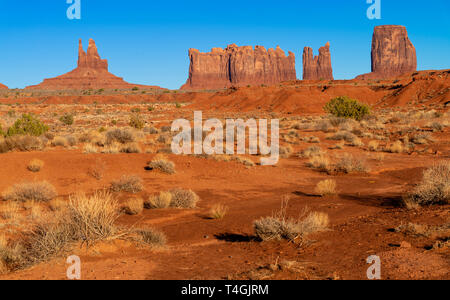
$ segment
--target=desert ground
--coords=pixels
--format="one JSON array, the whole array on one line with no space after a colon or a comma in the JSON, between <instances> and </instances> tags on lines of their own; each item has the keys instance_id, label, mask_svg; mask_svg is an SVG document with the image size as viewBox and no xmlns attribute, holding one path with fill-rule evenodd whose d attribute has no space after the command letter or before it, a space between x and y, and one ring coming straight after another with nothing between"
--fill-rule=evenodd
<instances>
[{"instance_id":1,"label":"desert ground","mask_svg":"<svg viewBox=\"0 0 450 300\"><path fill-rule=\"evenodd\" d=\"M273 86L255 86L194 92L149 89L61 91L0 90L0 122L4 132L24 114L34 114L49 130L38 137L22 136L1 138L0 207L0 279L66 279L67 257L76 254L82 259L82 279L313 279L327 280L367 279L368 257L375 254L381 258L382 279L450 279L450 238L449 178L440 178L444 190L443 203L418 203L411 200L425 182L428 169L440 167L450 169L450 70L411 73L394 80L372 81L292 81ZM179 118L192 120L194 111L202 111L204 118L280 119L280 162L274 166L259 165L260 155L173 155L170 150L172 121ZM360 121L329 116L322 108L331 98L347 96L371 106L371 114ZM270 217L304 228L290 236L267 236L256 230ZM96 209L98 227L80 232L63 228L65 223L77 223L90 209ZM95 201L105 207L83 205ZM103 207L109 214L99 212Z\"/></svg>"}]
</instances>

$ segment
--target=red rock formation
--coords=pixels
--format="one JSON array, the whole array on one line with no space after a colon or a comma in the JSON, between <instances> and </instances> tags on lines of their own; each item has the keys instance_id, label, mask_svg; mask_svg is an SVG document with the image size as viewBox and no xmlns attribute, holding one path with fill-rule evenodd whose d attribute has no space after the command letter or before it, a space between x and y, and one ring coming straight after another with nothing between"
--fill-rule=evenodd
<instances>
[{"instance_id":1,"label":"red rock formation","mask_svg":"<svg viewBox=\"0 0 450 300\"><path fill-rule=\"evenodd\" d=\"M0 89L8 89L8 87L7 86L0 83Z\"/></svg>"},{"instance_id":2,"label":"red rock formation","mask_svg":"<svg viewBox=\"0 0 450 300\"><path fill-rule=\"evenodd\" d=\"M416 71L417 65L416 51L408 36L406 28L404 26L387 25L375 27L372 42L372 73L370 73L358 76L356 79L386 79L402 75L403 74Z\"/></svg>"},{"instance_id":3,"label":"red rock formation","mask_svg":"<svg viewBox=\"0 0 450 300\"><path fill-rule=\"evenodd\" d=\"M107 60L102 60L100 57L94 40L90 39L88 48L86 53L83 49L81 39L79 42L79 46L78 63L77 68L66 74L53 78L44 80L41 84L27 87L26 89L59 90L78 89L127 89L135 87L159 88L159 87L136 85L125 82L122 78L116 76L108 72L108 64Z\"/></svg>"},{"instance_id":4,"label":"red rock formation","mask_svg":"<svg viewBox=\"0 0 450 300\"><path fill-rule=\"evenodd\" d=\"M267 50L261 46L252 47L248 46L239 47L233 44L224 49L220 48L214 48L208 53L202 53L196 49L189 49L190 66L189 71L189 77L186 83L180 89L218 89L236 86L257 85L264 84L269 85L296 79L295 60L295 56L291 51L286 58L285 52L279 48Z\"/></svg>"},{"instance_id":5,"label":"red rock formation","mask_svg":"<svg viewBox=\"0 0 450 300\"><path fill-rule=\"evenodd\" d=\"M312 48L305 47L303 53L303 80L334 80L332 66L331 62L330 45L329 41L326 46L319 48L319 55L314 57Z\"/></svg>"}]
</instances>

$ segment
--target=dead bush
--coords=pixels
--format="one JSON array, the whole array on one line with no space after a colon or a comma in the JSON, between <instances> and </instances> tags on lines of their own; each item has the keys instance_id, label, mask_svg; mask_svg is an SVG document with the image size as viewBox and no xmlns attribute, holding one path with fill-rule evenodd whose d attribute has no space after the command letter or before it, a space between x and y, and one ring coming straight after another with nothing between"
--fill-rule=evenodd
<instances>
[{"instance_id":1,"label":"dead bush","mask_svg":"<svg viewBox=\"0 0 450 300\"><path fill-rule=\"evenodd\" d=\"M123 175L121 178L111 183L111 187L112 191L117 192L122 192L122 191L130 193L138 193L142 191L143 189L143 185L142 180L139 176L133 175Z\"/></svg>"},{"instance_id":2,"label":"dead bush","mask_svg":"<svg viewBox=\"0 0 450 300\"><path fill-rule=\"evenodd\" d=\"M115 141L119 143L124 144L130 143L135 141L135 138L132 131L128 129L113 129L115 130L108 131L106 134L106 138L107 144L110 144Z\"/></svg>"},{"instance_id":3,"label":"dead bush","mask_svg":"<svg viewBox=\"0 0 450 300\"><path fill-rule=\"evenodd\" d=\"M39 172L42 168L44 166L44 162L38 159L32 159L28 164L27 169L32 172Z\"/></svg>"},{"instance_id":4,"label":"dead bush","mask_svg":"<svg viewBox=\"0 0 450 300\"><path fill-rule=\"evenodd\" d=\"M148 229L138 229L133 232L137 235L137 240L151 246L152 247L161 247L165 245L167 241L167 239L165 235L161 232L157 230L150 228L146 228Z\"/></svg>"},{"instance_id":5,"label":"dead bush","mask_svg":"<svg viewBox=\"0 0 450 300\"><path fill-rule=\"evenodd\" d=\"M322 180L324 181L320 181L316 186L315 191L318 195L323 196L328 195L332 195L336 194L336 181L334 180Z\"/></svg>"},{"instance_id":6,"label":"dead bush","mask_svg":"<svg viewBox=\"0 0 450 300\"><path fill-rule=\"evenodd\" d=\"M30 201L47 202L55 198L57 195L55 188L51 184L46 181L37 182L17 184L13 186L3 193L3 197L6 201L10 200L15 201L23 201L21 202Z\"/></svg>"},{"instance_id":7,"label":"dead bush","mask_svg":"<svg viewBox=\"0 0 450 300\"><path fill-rule=\"evenodd\" d=\"M171 203L171 207L180 208L195 208L198 201L199 201L199 197L196 193L191 190L178 189L174 189L170 191L170 192L172 196Z\"/></svg>"},{"instance_id":8,"label":"dead bush","mask_svg":"<svg viewBox=\"0 0 450 300\"><path fill-rule=\"evenodd\" d=\"M148 163L148 167L153 170L155 169L168 174L174 174L175 172L175 164L172 162L166 159L165 156L161 155L157 155L152 161Z\"/></svg>"},{"instance_id":9,"label":"dead bush","mask_svg":"<svg viewBox=\"0 0 450 300\"><path fill-rule=\"evenodd\" d=\"M348 153L345 153L345 154L339 157L335 167L337 172L351 173L356 172L360 172L364 173L369 171L369 169L366 163L365 159L361 158L362 157L356 158L352 155Z\"/></svg>"},{"instance_id":10,"label":"dead bush","mask_svg":"<svg viewBox=\"0 0 450 300\"><path fill-rule=\"evenodd\" d=\"M144 204L145 208L150 209L161 209L170 207L172 200L172 194L169 192L160 192L159 195L150 196L146 202Z\"/></svg>"},{"instance_id":11,"label":"dead bush","mask_svg":"<svg viewBox=\"0 0 450 300\"><path fill-rule=\"evenodd\" d=\"M423 206L425 205L448 204L450 199L450 161L446 161L435 165L424 172L423 178L421 183L417 186L409 196L410 200L413 202Z\"/></svg>"},{"instance_id":12,"label":"dead bush","mask_svg":"<svg viewBox=\"0 0 450 300\"><path fill-rule=\"evenodd\" d=\"M144 207L144 202L142 198L132 198L128 200L127 200L123 208L124 213L130 215L137 215L141 213L143 211Z\"/></svg>"}]
</instances>

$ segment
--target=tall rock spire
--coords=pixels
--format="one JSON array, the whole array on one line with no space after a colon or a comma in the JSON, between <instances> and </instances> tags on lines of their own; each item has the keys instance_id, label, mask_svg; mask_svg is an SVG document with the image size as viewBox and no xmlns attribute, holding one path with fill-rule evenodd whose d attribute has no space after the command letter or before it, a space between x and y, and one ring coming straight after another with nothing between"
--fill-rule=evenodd
<instances>
[{"instance_id":1,"label":"tall rock spire","mask_svg":"<svg viewBox=\"0 0 450 300\"><path fill-rule=\"evenodd\" d=\"M79 43L78 66L78 68L89 68L97 70L108 70L108 65L107 60L102 60L100 57L94 40L92 39L89 40L89 45L86 53L83 49L82 42L80 38Z\"/></svg>"},{"instance_id":2,"label":"tall rock spire","mask_svg":"<svg viewBox=\"0 0 450 300\"><path fill-rule=\"evenodd\" d=\"M328 41L327 44L319 49L319 55L314 57L313 53L313 49L309 47L305 47L303 53L303 80L333 80L333 73L331 59L330 48L330 44Z\"/></svg>"}]
</instances>

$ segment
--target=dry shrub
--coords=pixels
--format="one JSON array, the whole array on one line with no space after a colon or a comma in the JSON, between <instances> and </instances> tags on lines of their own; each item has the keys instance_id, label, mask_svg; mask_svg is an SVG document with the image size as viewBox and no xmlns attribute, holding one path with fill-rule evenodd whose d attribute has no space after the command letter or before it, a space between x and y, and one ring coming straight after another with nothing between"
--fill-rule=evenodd
<instances>
[{"instance_id":1,"label":"dry shrub","mask_svg":"<svg viewBox=\"0 0 450 300\"><path fill-rule=\"evenodd\" d=\"M43 182L38 182L17 184L10 188L5 192L3 194L3 198L6 200L20 201L24 202L30 200L41 202L47 202L55 198L57 195L55 188L51 184L46 181L41 181Z\"/></svg>"},{"instance_id":2,"label":"dry shrub","mask_svg":"<svg viewBox=\"0 0 450 300\"><path fill-rule=\"evenodd\" d=\"M199 197L196 193L191 190L178 189L174 189L170 191L170 192L172 196L171 202L171 206L177 208L195 208L197 203L198 202L200 198Z\"/></svg>"},{"instance_id":3,"label":"dry shrub","mask_svg":"<svg viewBox=\"0 0 450 300\"><path fill-rule=\"evenodd\" d=\"M144 202L142 198L132 198L128 200L127 200L123 208L124 213L130 215L137 215L141 213L143 211L144 207Z\"/></svg>"},{"instance_id":4,"label":"dry shrub","mask_svg":"<svg viewBox=\"0 0 450 300\"><path fill-rule=\"evenodd\" d=\"M209 213L209 217L212 219L223 219L228 211L228 207L222 204L216 204L210 209Z\"/></svg>"},{"instance_id":5,"label":"dry shrub","mask_svg":"<svg viewBox=\"0 0 450 300\"><path fill-rule=\"evenodd\" d=\"M333 140L344 140L345 142L352 143L357 137L357 136L350 132L346 131L340 131L338 132L332 136L331 136L326 139Z\"/></svg>"},{"instance_id":6,"label":"dry shrub","mask_svg":"<svg viewBox=\"0 0 450 300\"><path fill-rule=\"evenodd\" d=\"M44 149L41 141L38 137L25 135L26 136L17 135L19 136L14 136L8 137L0 143L0 153L4 153L15 150L20 151L38 151Z\"/></svg>"},{"instance_id":7,"label":"dry shrub","mask_svg":"<svg viewBox=\"0 0 450 300\"><path fill-rule=\"evenodd\" d=\"M58 198L53 199L48 202L50 210L54 212L61 211L67 208L68 204L64 199L58 197Z\"/></svg>"},{"instance_id":8,"label":"dry shrub","mask_svg":"<svg viewBox=\"0 0 450 300\"><path fill-rule=\"evenodd\" d=\"M446 161L437 164L425 171L423 177L422 181L413 191L409 196L409 201L421 205L448 204L450 200L450 161Z\"/></svg>"},{"instance_id":9,"label":"dry shrub","mask_svg":"<svg viewBox=\"0 0 450 300\"><path fill-rule=\"evenodd\" d=\"M67 142L66 138L60 136L56 136L58 137L55 137L52 141L51 145L54 147L61 146L61 147L65 147L67 146Z\"/></svg>"},{"instance_id":10,"label":"dry shrub","mask_svg":"<svg viewBox=\"0 0 450 300\"><path fill-rule=\"evenodd\" d=\"M115 130L108 131L106 134L106 140L107 144L110 144L115 141L119 143L124 144L130 143L135 141L135 139L134 135L132 131L128 129L113 129Z\"/></svg>"},{"instance_id":11,"label":"dry shrub","mask_svg":"<svg viewBox=\"0 0 450 300\"><path fill-rule=\"evenodd\" d=\"M19 218L20 216L19 212L21 208L21 206L16 202L9 202L7 203L1 207L0 214L0 215L3 219L7 219L15 220Z\"/></svg>"},{"instance_id":12,"label":"dry shrub","mask_svg":"<svg viewBox=\"0 0 450 300\"><path fill-rule=\"evenodd\" d=\"M254 228L256 236L263 241L280 240L285 239L291 241L299 240L301 243L309 234L324 230L328 227L329 221L327 214L318 212L312 212L308 214L306 209L302 214L302 216L297 219L287 217L287 209L288 201L283 201L283 203L280 211L276 212L272 217L266 217L254 222Z\"/></svg>"},{"instance_id":13,"label":"dry shrub","mask_svg":"<svg viewBox=\"0 0 450 300\"><path fill-rule=\"evenodd\" d=\"M144 204L145 208L150 209L161 209L170 207L172 200L172 194L169 192L160 192L159 195L150 196L146 202Z\"/></svg>"},{"instance_id":14,"label":"dry shrub","mask_svg":"<svg viewBox=\"0 0 450 300\"><path fill-rule=\"evenodd\" d=\"M315 146L311 146L306 149L302 150L300 154L299 153L299 157L306 158L310 158L318 156L324 156L325 154L325 152L319 147Z\"/></svg>"},{"instance_id":15,"label":"dry shrub","mask_svg":"<svg viewBox=\"0 0 450 300\"><path fill-rule=\"evenodd\" d=\"M68 213L68 221L76 230L75 234L78 240L93 241L110 238L117 233L117 229L114 225L120 214L118 201L114 198L112 194L107 191L99 191L91 196L87 196L81 193L69 198Z\"/></svg>"},{"instance_id":16,"label":"dry shrub","mask_svg":"<svg viewBox=\"0 0 450 300\"><path fill-rule=\"evenodd\" d=\"M161 247L165 245L167 241L165 234L157 230L150 228L146 228L148 229L138 229L133 232L137 235L137 240L153 247Z\"/></svg>"},{"instance_id":17,"label":"dry shrub","mask_svg":"<svg viewBox=\"0 0 450 300\"><path fill-rule=\"evenodd\" d=\"M174 174L175 172L175 164L171 161L167 160L164 155L157 155L152 161L148 163L148 167L153 170L154 169L160 170L162 172L169 174Z\"/></svg>"},{"instance_id":18,"label":"dry shrub","mask_svg":"<svg viewBox=\"0 0 450 300\"><path fill-rule=\"evenodd\" d=\"M83 149L83 153L86 154L91 154L98 153L98 150L96 146L92 144L86 144Z\"/></svg>"},{"instance_id":19,"label":"dry shrub","mask_svg":"<svg viewBox=\"0 0 450 300\"><path fill-rule=\"evenodd\" d=\"M106 168L106 164L105 162L100 160L96 160L95 164L88 169L88 175L89 175L98 180L100 180L103 178Z\"/></svg>"},{"instance_id":20,"label":"dry shrub","mask_svg":"<svg viewBox=\"0 0 450 300\"><path fill-rule=\"evenodd\" d=\"M328 195L332 195L336 194L336 182L337 181L333 180L328 179L330 180L325 180L321 181L316 185L315 192L319 195L323 196Z\"/></svg>"},{"instance_id":21,"label":"dry shrub","mask_svg":"<svg viewBox=\"0 0 450 300\"><path fill-rule=\"evenodd\" d=\"M379 146L379 142L375 140L372 141L371 140L368 144L368 147L370 151L376 152L377 151Z\"/></svg>"},{"instance_id":22,"label":"dry shrub","mask_svg":"<svg viewBox=\"0 0 450 300\"><path fill-rule=\"evenodd\" d=\"M388 149L388 151L392 153L403 153L404 151L404 147L402 142L400 141L395 141Z\"/></svg>"},{"instance_id":23,"label":"dry shrub","mask_svg":"<svg viewBox=\"0 0 450 300\"><path fill-rule=\"evenodd\" d=\"M328 171L330 168L330 162L329 158L323 155L319 155L321 156L314 156L308 161L307 166L321 171Z\"/></svg>"},{"instance_id":24,"label":"dry shrub","mask_svg":"<svg viewBox=\"0 0 450 300\"><path fill-rule=\"evenodd\" d=\"M27 167L28 170L32 172L39 172L44 165L44 162L38 159L34 159L30 161Z\"/></svg>"},{"instance_id":25,"label":"dry shrub","mask_svg":"<svg viewBox=\"0 0 450 300\"><path fill-rule=\"evenodd\" d=\"M234 156L233 159L234 160L237 162L249 167L251 167L255 166L255 163L251 159L244 157L238 156Z\"/></svg>"},{"instance_id":26,"label":"dry shrub","mask_svg":"<svg viewBox=\"0 0 450 300\"><path fill-rule=\"evenodd\" d=\"M279 147L279 154L281 158L289 158L291 155L293 151L292 147L289 145L285 146Z\"/></svg>"},{"instance_id":27,"label":"dry shrub","mask_svg":"<svg viewBox=\"0 0 450 300\"><path fill-rule=\"evenodd\" d=\"M143 189L143 182L141 178L139 176L135 175L123 175L121 178L111 183L111 187L112 191L117 192L122 192L122 191L130 193L138 193L142 191Z\"/></svg>"},{"instance_id":28,"label":"dry shrub","mask_svg":"<svg viewBox=\"0 0 450 300\"><path fill-rule=\"evenodd\" d=\"M369 171L369 169L366 163L365 159L361 158L362 157L356 158L352 155L348 153L343 154L345 155L340 156L336 164L335 168L337 172L351 173L356 172L362 172L364 173Z\"/></svg>"},{"instance_id":29,"label":"dry shrub","mask_svg":"<svg viewBox=\"0 0 450 300\"><path fill-rule=\"evenodd\" d=\"M116 142L112 142L112 143L107 145L106 147L102 149L101 153L106 154L116 154L120 153L121 149L121 148L120 144Z\"/></svg>"},{"instance_id":30,"label":"dry shrub","mask_svg":"<svg viewBox=\"0 0 450 300\"><path fill-rule=\"evenodd\" d=\"M137 143L129 143L127 144L126 144L121 147L120 148L120 152L123 153L129 153L127 154L134 153L141 153L142 151L140 147Z\"/></svg>"}]
</instances>

